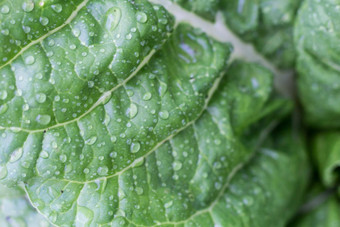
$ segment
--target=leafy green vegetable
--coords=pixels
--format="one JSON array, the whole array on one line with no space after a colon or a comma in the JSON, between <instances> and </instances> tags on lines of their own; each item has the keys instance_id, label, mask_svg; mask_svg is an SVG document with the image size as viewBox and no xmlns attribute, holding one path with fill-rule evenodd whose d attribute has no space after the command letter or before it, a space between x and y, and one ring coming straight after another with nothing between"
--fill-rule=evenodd
<instances>
[{"instance_id":1,"label":"leafy green vegetable","mask_svg":"<svg viewBox=\"0 0 340 227\"><path fill-rule=\"evenodd\" d=\"M332 186L336 184L339 179L339 173L337 168L340 166L340 133L335 131L331 131L329 132L321 132L315 136L313 143L313 157L316 163L322 180L325 186Z\"/></svg>"},{"instance_id":2,"label":"leafy green vegetable","mask_svg":"<svg viewBox=\"0 0 340 227\"><path fill-rule=\"evenodd\" d=\"M339 38L340 30L339 26L340 14L340 1L326 0L321 2L317 0L306 0L300 10L295 29L295 41L298 52L297 71L299 72L298 83L300 98L305 109L305 114L306 120L310 125L318 127L339 127L340 123L339 119L340 113L340 107L339 103L340 97L339 93L340 89L340 64L339 66L340 54Z\"/></svg>"},{"instance_id":3,"label":"leafy green vegetable","mask_svg":"<svg viewBox=\"0 0 340 227\"><path fill-rule=\"evenodd\" d=\"M46 227L51 226L47 220L46 220L32 208L30 204L25 197L25 192L17 188L13 189L13 188L10 189L0 184L0 226L5 227L17 227L15 226L26 227L33 226Z\"/></svg>"},{"instance_id":4,"label":"leafy green vegetable","mask_svg":"<svg viewBox=\"0 0 340 227\"><path fill-rule=\"evenodd\" d=\"M293 38L293 26L295 19L296 12L302 0L214 0L207 1L205 0L189 1L173 0L173 1L205 18L209 20L214 20L217 12L221 11L225 18L226 23L232 31L236 33L242 40L252 43L256 49L280 68L293 68L296 56Z\"/></svg>"},{"instance_id":5,"label":"leafy green vegetable","mask_svg":"<svg viewBox=\"0 0 340 227\"><path fill-rule=\"evenodd\" d=\"M296 127L283 126L273 131L292 110L294 102L282 98L275 92L273 73L258 64L233 59L231 44L220 42L198 28L193 28L190 22L181 23L162 6L147 0L50 0L2 0L0 5L0 183L7 187L0 186L0 205L3 210L0 216L0 225L49 226L41 214L53 225L62 226L285 226L300 205L309 177L309 166L303 142ZM300 1L226 1L222 0L196 1L173 0L187 9L213 22L219 9L224 15L228 26L244 40L253 43L259 51L280 67L292 67L296 58L292 38L292 27ZM19 185L24 189L36 212L29 205ZM20 209L17 215L10 211Z\"/></svg>"},{"instance_id":6,"label":"leafy green vegetable","mask_svg":"<svg viewBox=\"0 0 340 227\"><path fill-rule=\"evenodd\" d=\"M335 196L330 198L324 203L319 206L314 210L304 216L299 220L292 226L299 227L308 227L312 226L329 227L336 227L340 225L340 220L339 216L340 210L340 206L337 198Z\"/></svg>"},{"instance_id":7,"label":"leafy green vegetable","mask_svg":"<svg viewBox=\"0 0 340 227\"><path fill-rule=\"evenodd\" d=\"M311 191L308 192L307 201L305 208L310 211L297 216L296 220L288 226L293 227L306 227L315 226L330 227L334 227L339 226L340 222L339 211L340 213L340 208L338 200L336 196L332 195L331 191L322 192L324 191L322 186L318 183L313 186Z\"/></svg>"}]
</instances>

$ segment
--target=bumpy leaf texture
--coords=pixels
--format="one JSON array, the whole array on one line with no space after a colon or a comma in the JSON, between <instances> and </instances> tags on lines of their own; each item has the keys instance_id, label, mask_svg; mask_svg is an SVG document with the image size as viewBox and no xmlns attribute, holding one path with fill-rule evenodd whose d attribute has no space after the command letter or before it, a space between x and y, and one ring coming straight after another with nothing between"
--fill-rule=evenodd
<instances>
[{"instance_id":1,"label":"bumpy leaf texture","mask_svg":"<svg viewBox=\"0 0 340 227\"><path fill-rule=\"evenodd\" d=\"M209 20L214 20L218 11L222 12L228 27L242 39L247 42L252 43L257 50L276 65L281 68L293 68L295 63L296 53L293 40L293 28L296 13L302 0L208 0L187 1L185 0L173 0L173 1L205 18Z\"/></svg>"},{"instance_id":2,"label":"bumpy leaf texture","mask_svg":"<svg viewBox=\"0 0 340 227\"><path fill-rule=\"evenodd\" d=\"M228 62L232 46L217 41L187 24L174 25L174 18L162 7L145 0L97 0L45 2L29 1L4 1L0 3L1 20L0 49L0 181L9 186L23 185L34 207L54 224L60 226L236 226L244 225L263 226L283 226L296 208L307 180L307 166L303 146L292 138L289 132L284 131L263 142L270 130L290 109L291 103L273 96L273 76L269 71L256 64L236 61L229 67ZM251 159L250 164L240 170Z\"/></svg>"},{"instance_id":3,"label":"bumpy leaf texture","mask_svg":"<svg viewBox=\"0 0 340 227\"><path fill-rule=\"evenodd\" d=\"M317 0L305 0L300 10L295 29L295 41L298 53L297 68L299 74L298 81L298 85L300 97L305 110L306 121L311 125L315 127L340 127L340 107L339 103L340 97L340 67L339 63L340 57L340 50L339 41L340 29L339 25L340 15L340 1L332 0L326 0L321 2Z\"/></svg>"}]
</instances>

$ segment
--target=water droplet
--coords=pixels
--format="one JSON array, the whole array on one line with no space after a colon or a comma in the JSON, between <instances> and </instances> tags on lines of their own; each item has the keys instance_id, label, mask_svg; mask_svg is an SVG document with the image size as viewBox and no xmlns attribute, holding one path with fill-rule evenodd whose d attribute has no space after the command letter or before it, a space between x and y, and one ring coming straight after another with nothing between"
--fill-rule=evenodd
<instances>
[{"instance_id":1,"label":"water droplet","mask_svg":"<svg viewBox=\"0 0 340 227\"><path fill-rule=\"evenodd\" d=\"M36 95L36 98L37 102L42 103L44 103L46 100L46 95L44 93L40 93Z\"/></svg>"},{"instance_id":2,"label":"water droplet","mask_svg":"<svg viewBox=\"0 0 340 227\"><path fill-rule=\"evenodd\" d=\"M4 114L8 109L9 108L8 104L4 103L6 104L1 105L0 108L0 114Z\"/></svg>"},{"instance_id":3,"label":"water droplet","mask_svg":"<svg viewBox=\"0 0 340 227\"><path fill-rule=\"evenodd\" d=\"M143 100L147 101L151 99L152 95L150 92L148 92L144 94L143 99Z\"/></svg>"},{"instance_id":4,"label":"water droplet","mask_svg":"<svg viewBox=\"0 0 340 227\"><path fill-rule=\"evenodd\" d=\"M65 169L65 173L67 173L71 172L73 168L71 164L67 164L69 165L66 165Z\"/></svg>"},{"instance_id":5,"label":"water droplet","mask_svg":"<svg viewBox=\"0 0 340 227\"><path fill-rule=\"evenodd\" d=\"M105 118L103 124L104 122L104 125L108 126L109 122L110 124L111 119L109 115L107 114L105 114Z\"/></svg>"},{"instance_id":6,"label":"water droplet","mask_svg":"<svg viewBox=\"0 0 340 227\"><path fill-rule=\"evenodd\" d=\"M114 7L110 9L109 9L106 14L106 21L105 26L107 30L112 32L117 26L119 24L121 17L121 12L119 8L115 7Z\"/></svg>"},{"instance_id":7,"label":"water droplet","mask_svg":"<svg viewBox=\"0 0 340 227\"><path fill-rule=\"evenodd\" d=\"M130 118L134 118L137 114L138 112L138 108L133 102L130 106L129 110L128 110Z\"/></svg>"},{"instance_id":8,"label":"water droplet","mask_svg":"<svg viewBox=\"0 0 340 227\"><path fill-rule=\"evenodd\" d=\"M36 119L37 122L43 125L47 125L49 124L51 120L51 116L49 115L41 115L39 114Z\"/></svg>"},{"instance_id":9,"label":"water droplet","mask_svg":"<svg viewBox=\"0 0 340 227\"><path fill-rule=\"evenodd\" d=\"M31 12L34 8L34 2L30 0L26 0L22 5L22 9L26 12Z\"/></svg>"},{"instance_id":10,"label":"water droplet","mask_svg":"<svg viewBox=\"0 0 340 227\"><path fill-rule=\"evenodd\" d=\"M6 14L9 13L10 9L7 5L3 5L5 6L2 6L1 11L2 14Z\"/></svg>"},{"instance_id":11,"label":"water droplet","mask_svg":"<svg viewBox=\"0 0 340 227\"><path fill-rule=\"evenodd\" d=\"M86 168L82 171L86 174L87 174L91 171L87 168Z\"/></svg>"},{"instance_id":12,"label":"water droplet","mask_svg":"<svg viewBox=\"0 0 340 227\"><path fill-rule=\"evenodd\" d=\"M62 5L58 4L54 4L56 5L51 5L52 9L56 12L59 13L62 11Z\"/></svg>"},{"instance_id":13,"label":"water droplet","mask_svg":"<svg viewBox=\"0 0 340 227\"><path fill-rule=\"evenodd\" d=\"M78 28L74 28L72 31L74 36L77 37L79 37L81 33L80 29Z\"/></svg>"},{"instance_id":14,"label":"water droplet","mask_svg":"<svg viewBox=\"0 0 340 227\"><path fill-rule=\"evenodd\" d=\"M10 159L9 161L13 163L14 162L15 162L21 158L23 154L23 148L19 148L17 149L11 154Z\"/></svg>"},{"instance_id":15,"label":"water droplet","mask_svg":"<svg viewBox=\"0 0 340 227\"><path fill-rule=\"evenodd\" d=\"M7 166L0 166L0 180L3 179L7 176L8 172L7 168L5 167Z\"/></svg>"},{"instance_id":16,"label":"water droplet","mask_svg":"<svg viewBox=\"0 0 340 227\"><path fill-rule=\"evenodd\" d=\"M108 167L104 166L103 167L99 167L97 171L97 172L100 176L104 176L107 175L108 171Z\"/></svg>"},{"instance_id":17,"label":"water droplet","mask_svg":"<svg viewBox=\"0 0 340 227\"><path fill-rule=\"evenodd\" d=\"M169 112L165 110L160 112L159 113L160 118L165 120L169 118Z\"/></svg>"},{"instance_id":18,"label":"water droplet","mask_svg":"<svg viewBox=\"0 0 340 227\"><path fill-rule=\"evenodd\" d=\"M4 29L0 31L2 32L1 33L6 36L9 35L9 30L8 29Z\"/></svg>"},{"instance_id":19,"label":"water droplet","mask_svg":"<svg viewBox=\"0 0 340 227\"><path fill-rule=\"evenodd\" d=\"M163 18L159 19L159 22L164 25L165 25L169 22L168 21L166 18Z\"/></svg>"},{"instance_id":20,"label":"water droplet","mask_svg":"<svg viewBox=\"0 0 340 227\"><path fill-rule=\"evenodd\" d=\"M95 144L96 140L97 142L97 138L98 137L94 136L92 137L86 141L86 144L91 145Z\"/></svg>"},{"instance_id":21,"label":"water droplet","mask_svg":"<svg viewBox=\"0 0 340 227\"><path fill-rule=\"evenodd\" d=\"M93 88L94 86L94 82L92 81L88 81L88 86L89 88Z\"/></svg>"},{"instance_id":22,"label":"water droplet","mask_svg":"<svg viewBox=\"0 0 340 227\"><path fill-rule=\"evenodd\" d=\"M31 30L32 29L28 26L22 26L23 30L25 33L29 33Z\"/></svg>"},{"instance_id":23,"label":"water droplet","mask_svg":"<svg viewBox=\"0 0 340 227\"><path fill-rule=\"evenodd\" d=\"M139 12L141 11L137 12L136 17L138 22L143 23L145 23L147 20L148 19L146 14L143 12Z\"/></svg>"},{"instance_id":24,"label":"water droplet","mask_svg":"<svg viewBox=\"0 0 340 227\"><path fill-rule=\"evenodd\" d=\"M61 154L59 157L60 161L63 163L65 163L67 160L67 156L65 154Z\"/></svg>"},{"instance_id":25,"label":"water droplet","mask_svg":"<svg viewBox=\"0 0 340 227\"><path fill-rule=\"evenodd\" d=\"M1 90L0 93L0 100L5 100L6 99L8 95L6 90Z\"/></svg>"},{"instance_id":26,"label":"water droplet","mask_svg":"<svg viewBox=\"0 0 340 227\"><path fill-rule=\"evenodd\" d=\"M49 19L45 17L40 17L40 23L44 26L45 26L49 23Z\"/></svg>"},{"instance_id":27,"label":"water droplet","mask_svg":"<svg viewBox=\"0 0 340 227\"><path fill-rule=\"evenodd\" d=\"M112 136L111 138L111 142L115 143L117 141L117 137L116 136Z\"/></svg>"},{"instance_id":28,"label":"water droplet","mask_svg":"<svg viewBox=\"0 0 340 227\"><path fill-rule=\"evenodd\" d=\"M131 40L132 38L132 34L130 33L125 36L125 37L127 40Z\"/></svg>"},{"instance_id":29,"label":"water droplet","mask_svg":"<svg viewBox=\"0 0 340 227\"><path fill-rule=\"evenodd\" d=\"M141 146L139 142L134 142L131 144L130 151L131 149L131 153L136 153L140 150Z\"/></svg>"},{"instance_id":30,"label":"water droplet","mask_svg":"<svg viewBox=\"0 0 340 227\"><path fill-rule=\"evenodd\" d=\"M49 157L49 153L48 152L43 150L42 152L41 150L40 156L41 158L46 159Z\"/></svg>"},{"instance_id":31,"label":"water droplet","mask_svg":"<svg viewBox=\"0 0 340 227\"><path fill-rule=\"evenodd\" d=\"M144 191L143 192L143 188L139 187L138 186L135 190L138 195L142 195Z\"/></svg>"},{"instance_id":32,"label":"water droplet","mask_svg":"<svg viewBox=\"0 0 340 227\"><path fill-rule=\"evenodd\" d=\"M76 45L74 44L72 44L69 46L71 50L72 50L76 49Z\"/></svg>"},{"instance_id":33,"label":"water droplet","mask_svg":"<svg viewBox=\"0 0 340 227\"><path fill-rule=\"evenodd\" d=\"M134 93L132 90L129 89L126 91L128 96L131 97L135 94Z\"/></svg>"},{"instance_id":34,"label":"water droplet","mask_svg":"<svg viewBox=\"0 0 340 227\"><path fill-rule=\"evenodd\" d=\"M173 169L176 171L180 170L182 167L182 163L178 161L175 161L173 164Z\"/></svg>"},{"instance_id":35,"label":"water droplet","mask_svg":"<svg viewBox=\"0 0 340 227\"><path fill-rule=\"evenodd\" d=\"M162 82L160 82L160 86L158 91L159 91L160 96L163 97L167 90L167 84L166 84Z\"/></svg>"},{"instance_id":36,"label":"water droplet","mask_svg":"<svg viewBox=\"0 0 340 227\"><path fill-rule=\"evenodd\" d=\"M111 158L113 158L117 157L117 152L111 152L110 155Z\"/></svg>"},{"instance_id":37,"label":"water droplet","mask_svg":"<svg viewBox=\"0 0 340 227\"><path fill-rule=\"evenodd\" d=\"M97 158L101 161L103 161L104 160L104 156L100 156Z\"/></svg>"},{"instance_id":38,"label":"water droplet","mask_svg":"<svg viewBox=\"0 0 340 227\"><path fill-rule=\"evenodd\" d=\"M164 204L164 208L169 208L173 205L173 201L170 201Z\"/></svg>"},{"instance_id":39,"label":"water droplet","mask_svg":"<svg viewBox=\"0 0 340 227\"><path fill-rule=\"evenodd\" d=\"M34 57L30 55L31 56L29 56L25 58L25 62L27 65L31 65L35 62L35 58Z\"/></svg>"}]
</instances>

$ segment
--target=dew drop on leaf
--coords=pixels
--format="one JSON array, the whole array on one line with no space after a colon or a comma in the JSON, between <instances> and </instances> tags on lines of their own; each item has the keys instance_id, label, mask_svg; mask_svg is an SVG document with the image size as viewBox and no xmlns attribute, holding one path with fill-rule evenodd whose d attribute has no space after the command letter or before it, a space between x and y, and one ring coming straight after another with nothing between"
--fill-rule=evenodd
<instances>
[{"instance_id":1,"label":"dew drop on leaf","mask_svg":"<svg viewBox=\"0 0 340 227\"><path fill-rule=\"evenodd\" d=\"M47 159L49 157L49 153L48 152L43 150L43 151L40 152L40 157L44 159Z\"/></svg>"},{"instance_id":2,"label":"dew drop on leaf","mask_svg":"<svg viewBox=\"0 0 340 227\"><path fill-rule=\"evenodd\" d=\"M49 19L45 17L40 17L40 23L44 26L45 26L49 23Z\"/></svg>"},{"instance_id":3,"label":"dew drop on leaf","mask_svg":"<svg viewBox=\"0 0 340 227\"><path fill-rule=\"evenodd\" d=\"M86 168L82 171L86 174L87 174L91 171L87 168Z\"/></svg>"},{"instance_id":4,"label":"dew drop on leaf","mask_svg":"<svg viewBox=\"0 0 340 227\"><path fill-rule=\"evenodd\" d=\"M9 109L8 104L4 104L0 106L0 114L4 114L8 109L8 107Z\"/></svg>"},{"instance_id":5,"label":"dew drop on leaf","mask_svg":"<svg viewBox=\"0 0 340 227\"><path fill-rule=\"evenodd\" d=\"M2 6L1 11L2 14L8 14L10 10L10 9L7 5L3 5L5 6Z\"/></svg>"},{"instance_id":6,"label":"dew drop on leaf","mask_svg":"<svg viewBox=\"0 0 340 227\"><path fill-rule=\"evenodd\" d=\"M7 170L6 166L0 166L0 179L4 179L7 175L8 174L8 170Z\"/></svg>"},{"instance_id":7,"label":"dew drop on leaf","mask_svg":"<svg viewBox=\"0 0 340 227\"><path fill-rule=\"evenodd\" d=\"M71 50L72 50L76 49L76 45L74 44L72 44L69 46Z\"/></svg>"},{"instance_id":8,"label":"dew drop on leaf","mask_svg":"<svg viewBox=\"0 0 340 227\"><path fill-rule=\"evenodd\" d=\"M121 12L119 8L115 7L113 7L108 10L106 14L106 21L105 26L107 30L112 32L117 26L119 24L121 17Z\"/></svg>"},{"instance_id":9,"label":"dew drop on leaf","mask_svg":"<svg viewBox=\"0 0 340 227\"><path fill-rule=\"evenodd\" d=\"M136 153L140 150L141 146L139 142L134 142L131 144L130 151L131 149L131 153Z\"/></svg>"},{"instance_id":10,"label":"dew drop on leaf","mask_svg":"<svg viewBox=\"0 0 340 227\"><path fill-rule=\"evenodd\" d=\"M31 65L35 62L35 58L33 56L29 56L25 58L25 62L27 65Z\"/></svg>"},{"instance_id":11,"label":"dew drop on leaf","mask_svg":"<svg viewBox=\"0 0 340 227\"><path fill-rule=\"evenodd\" d=\"M143 188L139 187L138 186L135 190L138 195L142 195L144 191L143 192Z\"/></svg>"},{"instance_id":12,"label":"dew drop on leaf","mask_svg":"<svg viewBox=\"0 0 340 227\"><path fill-rule=\"evenodd\" d=\"M92 137L86 141L86 144L91 145L95 144L96 140L97 142L97 137L95 136L93 137Z\"/></svg>"},{"instance_id":13,"label":"dew drop on leaf","mask_svg":"<svg viewBox=\"0 0 340 227\"><path fill-rule=\"evenodd\" d=\"M0 100L5 100L6 99L8 95L6 90L1 90L0 93Z\"/></svg>"},{"instance_id":14,"label":"dew drop on leaf","mask_svg":"<svg viewBox=\"0 0 340 227\"><path fill-rule=\"evenodd\" d=\"M108 167L104 166L103 167L99 167L97 171L97 172L100 176L104 176L107 175L108 171Z\"/></svg>"},{"instance_id":15,"label":"dew drop on leaf","mask_svg":"<svg viewBox=\"0 0 340 227\"><path fill-rule=\"evenodd\" d=\"M182 167L182 163L178 161L175 161L173 164L173 169L176 171L180 170Z\"/></svg>"},{"instance_id":16,"label":"dew drop on leaf","mask_svg":"<svg viewBox=\"0 0 340 227\"><path fill-rule=\"evenodd\" d=\"M167 84L166 84L162 82L160 82L160 86L158 91L159 91L160 96L163 97L167 90Z\"/></svg>"},{"instance_id":17,"label":"dew drop on leaf","mask_svg":"<svg viewBox=\"0 0 340 227\"><path fill-rule=\"evenodd\" d=\"M46 100L46 95L44 93L40 93L36 95L36 99L38 103L44 103Z\"/></svg>"},{"instance_id":18,"label":"dew drop on leaf","mask_svg":"<svg viewBox=\"0 0 340 227\"><path fill-rule=\"evenodd\" d=\"M10 159L9 161L13 163L14 162L15 162L21 158L23 154L23 148L19 148L17 149L11 154Z\"/></svg>"},{"instance_id":19,"label":"dew drop on leaf","mask_svg":"<svg viewBox=\"0 0 340 227\"><path fill-rule=\"evenodd\" d=\"M165 120L169 118L169 112L165 110L160 112L159 113L160 118Z\"/></svg>"},{"instance_id":20,"label":"dew drop on leaf","mask_svg":"<svg viewBox=\"0 0 340 227\"><path fill-rule=\"evenodd\" d=\"M58 4L53 5L51 6L54 11L58 13L60 13L62 10L62 5Z\"/></svg>"},{"instance_id":21,"label":"dew drop on leaf","mask_svg":"<svg viewBox=\"0 0 340 227\"><path fill-rule=\"evenodd\" d=\"M143 12L137 12L136 17L138 22L142 23L146 23L148 18L147 19L147 15Z\"/></svg>"},{"instance_id":22,"label":"dew drop on leaf","mask_svg":"<svg viewBox=\"0 0 340 227\"><path fill-rule=\"evenodd\" d=\"M34 8L34 2L30 0L25 1L22 5L22 9L26 12L31 12Z\"/></svg>"},{"instance_id":23,"label":"dew drop on leaf","mask_svg":"<svg viewBox=\"0 0 340 227\"><path fill-rule=\"evenodd\" d=\"M67 160L67 156L64 154L63 154L59 156L60 161L63 163L65 163Z\"/></svg>"},{"instance_id":24,"label":"dew drop on leaf","mask_svg":"<svg viewBox=\"0 0 340 227\"><path fill-rule=\"evenodd\" d=\"M81 33L80 29L76 28L75 27L72 31L72 32L75 37L79 37Z\"/></svg>"},{"instance_id":25,"label":"dew drop on leaf","mask_svg":"<svg viewBox=\"0 0 340 227\"><path fill-rule=\"evenodd\" d=\"M42 125L47 125L49 124L51 120L51 116L49 115L41 115L39 114L36 119L37 122Z\"/></svg>"},{"instance_id":26,"label":"dew drop on leaf","mask_svg":"<svg viewBox=\"0 0 340 227\"><path fill-rule=\"evenodd\" d=\"M130 106L130 108L128 110L130 118L134 118L137 114L138 112L138 108L133 102Z\"/></svg>"},{"instance_id":27,"label":"dew drop on leaf","mask_svg":"<svg viewBox=\"0 0 340 227\"><path fill-rule=\"evenodd\" d=\"M144 94L143 99L143 100L147 101L151 99L152 95L150 92L148 92Z\"/></svg>"}]
</instances>

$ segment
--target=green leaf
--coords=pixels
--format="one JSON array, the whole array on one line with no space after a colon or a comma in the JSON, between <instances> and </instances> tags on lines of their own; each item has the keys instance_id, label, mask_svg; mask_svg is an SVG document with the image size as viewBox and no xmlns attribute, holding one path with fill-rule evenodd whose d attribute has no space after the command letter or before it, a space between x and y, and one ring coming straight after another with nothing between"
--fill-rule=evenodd
<instances>
[{"instance_id":1,"label":"green leaf","mask_svg":"<svg viewBox=\"0 0 340 227\"><path fill-rule=\"evenodd\" d=\"M256 1L252 0L221 0L222 11L225 16L226 22L232 31L236 33L242 40L252 43L258 51L280 68L293 68L296 56L293 41L293 26L296 12L300 4L301 0L260 0Z\"/></svg>"},{"instance_id":2,"label":"green leaf","mask_svg":"<svg viewBox=\"0 0 340 227\"><path fill-rule=\"evenodd\" d=\"M299 215L295 221L289 226L292 227L308 227L312 226L319 227L336 227L340 225L340 219L339 215L340 211L340 205L337 196L333 195L328 196L324 201L321 201L323 195L319 193L322 192L322 188L318 185L312 188L311 193L310 191L308 197L309 201L305 204L311 206L315 204L318 206L312 208L309 212ZM321 203L319 204L316 204L320 201Z\"/></svg>"},{"instance_id":3,"label":"green leaf","mask_svg":"<svg viewBox=\"0 0 340 227\"><path fill-rule=\"evenodd\" d=\"M92 226L101 223L108 223L122 225L130 223L138 225L154 225L158 223L186 222L190 223L191 217L196 217L196 213L209 208L215 201L219 201L218 194L229 185L230 180L238 169L242 165L251 157L255 147L246 149L239 141L230 122L230 113L234 111L230 102L236 102L240 94L240 90L229 91L227 87L237 87L250 96L254 96L254 100L260 107L268 104L260 98L256 99L261 93L269 99L272 90L259 86L246 91L241 89L248 81L248 85L252 84L251 79L246 79L245 75L252 78L261 78L266 81L265 77L272 82L272 75L255 64L244 64L238 63L230 67L232 73L248 71L250 73L237 78L232 74L223 78L216 93L212 98L210 103L199 119L188 124L180 132L175 132L141 157L136 158L131 160L129 165L118 172L104 177L100 176L94 180L78 181L61 178L35 177L28 181L26 188L33 203L40 211L48 216L50 220L58 225L71 225L75 223ZM174 34L179 36L183 35L183 31ZM98 170L104 169L101 163ZM117 149L118 156L123 155ZM262 115L261 111L253 114ZM163 48L167 48L167 43Z\"/></svg>"},{"instance_id":4,"label":"green leaf","mask_svg":"<svg viewBox=\"0 0 340 227\"><path fill-rule=\"evenodd\" d=\"M311 125L317 127L339 127L340 123L339 119L340 113L340 107L339 103L340 97L340 67L339 63L340 57L339 39L340 29L338 21L340 20L340 1L327 0L320 2L317 0L306 0L300 10L295 29L295 41L298 53L297 69L299 73L298 82L299 94L305 110L306 121Z\"/></svg>"},{"instance_id":5,"label":"green leaf","mask_svg":"<svg viewBox=\"0 0 340 227\"><path fill-rule=\"evenodd\" d=\"M0 184L0 226L5 227L17 227L15 226L26 227L33 226L46 227L51 226L47 220L46 220L32 208L25 195L25 192L18 188L12 188L10 189Z\"/></svg>"},{"instance_id":6,"label":"green leaf","mask_svg":"<svg viewBox=\"0 0 340 227\"><path fill-rule=\"evenodd\" d=\"M327 132L321 132L316 135L313 142L313 156L314 160L317 165L322 181L325 186L334 186L339 179L339 173L338 168L340 165L340 133L336 131L331 131Z\"/></svg>"},{"instance_id":7,"label":"green leaf","mask_svg":"<svg viewBox=\"0 0 340 227\"><path fill-rule=\"evenodd\" d=\"M197 0L193 1L181 0L170 0L180 5L184 8L197 14L211 21L214 21L219 7L220 0Z\"/></svg>"},{"instance_id":8,"label":"green leaf","mask_svg":"<svg viewBox=\"0 0 340 227\"><path fill-rule=\"evenodd\" d=\"M273 128L291 108L291 102L273 97L273 75L259 65L236 61L228 68L228 62L231 52L231 45L219 42L187 24L176 24L172 16L161 6L152 4L146 0L125 1L111 0L90 0L53 3L25 0L16 2L14 7L7 1L0 2L1 27L15 18L14 29L0 34L7 57L0 65L0 181L9 186L23 185L34 207L52 223L58 226L152 226L156 225L171 226L176 223L180 226L203 225L232 226L253 223L257 226L271 226L280 218L279 224L284 224L294 211L305 183L307 171L301 144L293 141L286 132L268 140L260 153L256 152ZM28 35L18 34L23 40L17 49L14 32L21 29ZM57 13L48 18L40 16L49 10ZM213 10L215 1L204 4ZM251 164L240 170L254 155ZM249 181L254 187L256 191L249 190ZM265 209L269 201L276 201ZM284 152L275 152L276 147ZM233 219L236 214L242 218Z\"/></svg>"},{"instance_id":9,"label":"green leaf","mask_svg":"<svg viewBox=\"0 0 340 227\"><path fill-rule=\"evenodd\" d=\"M296 14L302 0L208 0L185 1L183 0L172 0L180 5L184 8L197 14L208 20L213 21L219 11L224 15L226 23L231 30L243 40L253 44L257 51L266 57L274 64L280 68L293 68L295 63L296 53L293 38L293 26Z\"/></svg>"}]
</instances>

